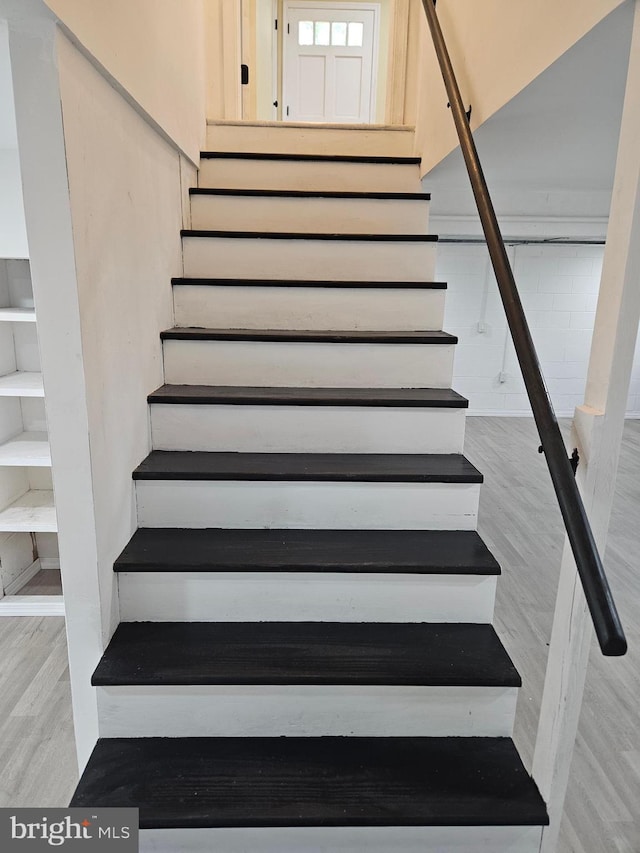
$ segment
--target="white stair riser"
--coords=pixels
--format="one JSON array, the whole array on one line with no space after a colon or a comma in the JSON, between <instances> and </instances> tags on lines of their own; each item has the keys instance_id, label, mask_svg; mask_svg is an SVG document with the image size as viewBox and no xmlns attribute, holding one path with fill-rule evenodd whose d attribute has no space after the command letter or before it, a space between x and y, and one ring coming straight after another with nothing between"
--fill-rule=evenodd
<instances>
[{"instance_id":1,"label":"white stair riser","mask_svg":"<svg viewBox=\"0 0 640 853\"><path fill-rule=\"evenodd\" d=\"M208 151L253 153L257 152L320 155L375 156L414 156L414 129L365 129L361 126L345 127L317 127L301 124L255 124L243 125L213 124L207 127L206 145Z\"/></svg>"},{"instance_id":2,"label":"white stair riser","mask_svg":"<svg viewBox=\"0 0 640 853\"><path fill-rule=\"evenodd\" d=\"M192 195L191 200L191 227L195 229L272 231L314 233L353 233L428 234L428 201L390 199L349 199L242 196L216 196Z\"/></svg>"},{"instance_id":3,"label":"white stair riser","mask_svg":"<svg viewBox=\"0 0 640 853\"><path fill-rule=\"evenodd\" d=\"M408 330L441 330L444 316L445 291L423 289L350 287L289 287L247 284L243 285L178 285L173 288L176 326L183 327L195 326L213 328L246 329L359 330L397 331Z\"/></svg>"},{"instance_id":4,"label":"white stair riser","mask_svg":"<svg viewBox=\"0 0 640 853\"><path fill-rule=\"evenodd\" d=\"M212 527L245 528L348 529L401 529L476 530L479 484L306 482L138 480L136 484L138 526L200 528Z\"/></svg>"},{"instance_id":5,"label":"white stair riser","mask_svg":"<svg viewBox=\"0 0 640 853\"><path fill-rule=\"evenodd\" d=\"M209 237L183 237L184 276L190 277L277 279L320 279L334 281L428 281L433 279L437 242L416 242L292 239Z\"/></svg>"},{"instance_id":6,"label":"white stair riser","mask_svg":"<svg viewBox=\"0 0 640 853\"><path fill-rule=\"evenodd\" d=\"M249 853L539 853L543 828L534 826L451 826L447 827L427 826L423 827L347 827L271 828L239 829L215 828L211 829L141 830L140 835L140 850L144 853Z\"/></svg>"},{"instance_id":7,"label":"white stair riser","mask_svg":"<svg viewBox=\"0 0 640 853\"><path fill-rule=\"evenodd\" d=\"M119 592L122 621L246 622L257 621L424 622L466 622L487 624L492 622L497 576L306 572L125 572L119 574Z\"/></svg>"},{"instance_id":8,"label":"white stair riser","mask_svg":"<svg viewBox=\"0 0 640 853\"><path fill-rule=\"evenodd\" d=\"M372 344L239 341L189 341L172 339L164 341L165 382L171 384L196 384L258 386L371 388L416 388L420 387L449 388L452 382L454 345Z\"/></svg>"},{"instance_id":9,"label":"white stair riser","mask_svg":"<svg viewBox=\"0 0 640 853\"><path fill-rule=\"evenodd\" d=\"M244 686L225 685L221 686L150 686L102 687L97 690L100 737L242 737L393 736L401 732L403 736L445 737L462 736L511 737L518 690L514 687L448 687Z\"/></svg>"},{"instance_id":10,"label":"white stair riser","mask_svg":"<svg viewBox=\"0 0 640 853\"><path fill-rule=\"evenodd\" d=\"M422 192L418 165L316 161L272 160L223 158L223 159L201 159L198 181L199 187L241 189L271 189L384 192Z\"/></svg>"},{"instance_id":11,"label":"white stair riser","mask_svg":"<svg viewBox=\"0 0 640 853\"><path fill-rule=\"evenodd\" d=\"M152 445L155 450L332 453L461 453L463 448L465 421L465 409L438 409L330 406L154 404L151 409Z\"/></svg>"}]
</instances>

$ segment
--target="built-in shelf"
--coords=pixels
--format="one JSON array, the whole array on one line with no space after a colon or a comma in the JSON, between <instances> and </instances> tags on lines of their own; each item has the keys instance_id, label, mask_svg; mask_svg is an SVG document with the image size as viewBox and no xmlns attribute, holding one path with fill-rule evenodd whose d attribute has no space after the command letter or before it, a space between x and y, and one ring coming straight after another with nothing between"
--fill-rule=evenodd
<instances>
[{"instance_id":1,"label":"built-in shelf","mask_svg":"<svg viewBox=\"0 0 640 853\"><path fill-rule=\"evenodd\" d=\"M53 533L57 532L57 523L53 492L49 490L30 490L0 512L0 532L48 532Z\"/></svg>"},{"instance_id":2,"label":"built-in shelf","mask_svg":"<svg viewBox=\"0 0 640 853\"><path fill-rule=\"evenodd\" d=\"M17 371L0 377L0 396L17 397L44 397L44 390L42 374L38 372Z\"/></svg>"},{"instance_id":3,"label":"built-in shelf","mask_svg":"<svg viewBox=\"0 0 640 853\"><path fill-rule=\"evenodd\" d=\"M0 616L65 616L64 600L62 595L13 595L0 599Z\"/></svg>"},{"instance_id":4,"label":"built-in shelf","mask_svg":"<svg viewBox=\"0 0 640 853\"><path fill-rule=\"evenodd\" d=\"M23 432L0 445L0 466L51 467L51 459L47 433L38 431Z\"/></svg>"},{"instance_id":5,"label":"built-in shelf","mask_svg":"<svg viewBox=\"0 0 640 853\"><path fill-rule=\"evenodd\" d=\"M2 307L0 310L0 322L28 322L35 323L36 321L35 308L6 307Z\"/></svg>"}]
</instances>

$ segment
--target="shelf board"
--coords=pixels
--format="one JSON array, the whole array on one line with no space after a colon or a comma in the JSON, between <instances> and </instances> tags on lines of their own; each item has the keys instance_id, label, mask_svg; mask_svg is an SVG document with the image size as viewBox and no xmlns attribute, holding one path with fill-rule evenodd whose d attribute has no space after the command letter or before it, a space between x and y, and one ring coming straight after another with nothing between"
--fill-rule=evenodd
<instances>
[{"instance_id":1,"label":"shelf board","mask_svg":"<svg viewBox=\"0 0 640 853\"><path fill-rule=\"evenodd\" d=\"M51 467L51 459L47 433L38 431L23 432L0 445L0 466Z\"/></svg>"},{"instance_id":2,"label":"shelf board","mask_svg":"<svg viewBox=\"0 0 640 853\"><path fill-rule=\"evenodd\" d=\"M27 492L0 512L0 532L57 532L57 524L53 493L51 490L32 490Z\"/></svg>"},{"instance_id":3,"label":"shelf board","mask_svg":"<svg viewBox=\"0 0 640 853\"><path fill-rule=\"evenodd\" d=\"M0 396L15 397L44 397L44 390L42 373L36 372L18 371L0 377Z\"/></svg>"},{"instance_id":4,"label":"shelf board","mask_svg":"<svg viewBox=\"0 0 640 853\"><path fill-rule=\"evenodd\" d=\"M9 322L30 322L35 323L36 321L35 308L29 308L7 307L2 307L0 310L0 321Z\"/></svg>"},{"instance_id":5,"label":"shelf board","mask_svg":"<svg viewBox=\"0 0 640 853\"><path fill-rule=\"evenodd\" d=\"M62 595L13 595L0 599L0 616L65 616L64 599Z\"/></svg>"}]
</instances>

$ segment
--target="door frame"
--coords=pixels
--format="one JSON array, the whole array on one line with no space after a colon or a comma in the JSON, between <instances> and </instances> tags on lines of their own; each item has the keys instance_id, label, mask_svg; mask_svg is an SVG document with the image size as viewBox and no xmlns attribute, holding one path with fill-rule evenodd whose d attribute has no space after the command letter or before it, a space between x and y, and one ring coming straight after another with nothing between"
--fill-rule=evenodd
<instances>
[{"instance_id":1,"label":"door frame","mask_svg":"<svg viewBox=\"0 0 640 853\"><path fill-rule=\"evenodd\" d=\"M284 0L283 9L283 26L289 27L289 8L330 9L340 9L351 10L360 9L374 12L374 29L373 33L371 86L369 104L369 112L370 120L367 124L375 124L377 99L380 37L381 4L377 2L355 3L351 2L333 2L333 0ZM287 96L287 51L283 39L282 52L282 98L283 120L287 121L284 112Z\"/></svg>"}]
</instances>

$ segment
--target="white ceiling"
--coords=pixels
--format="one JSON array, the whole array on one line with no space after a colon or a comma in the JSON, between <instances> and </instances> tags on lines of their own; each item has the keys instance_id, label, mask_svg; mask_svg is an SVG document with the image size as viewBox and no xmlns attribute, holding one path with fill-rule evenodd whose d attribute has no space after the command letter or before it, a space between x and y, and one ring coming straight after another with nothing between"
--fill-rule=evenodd
<instances>
[{"instance_id":1,"label":"white ceiling","mask_svg":"<svg viewBox=\"0 0 640 853\"><path fill-rule=\"evenodd\" d=\"M497 211L506 215L575 216L607 216L613 179L631 36L633 1L628 0L473 134ZM425 177L425 188L433 193L432 215L473 213L475 208L461 154L457 149Z\"/></svg>"},{"instance_id":2,"label":"white ceiling","mask_svg":"<svg viewBox=\"0 0 640 853\"><path fill-rule=\"evenodd\" d=\"M16 148L17 144L10 63L6 22L0 19L0 149Z\"/></svg>"}]
</instances>

